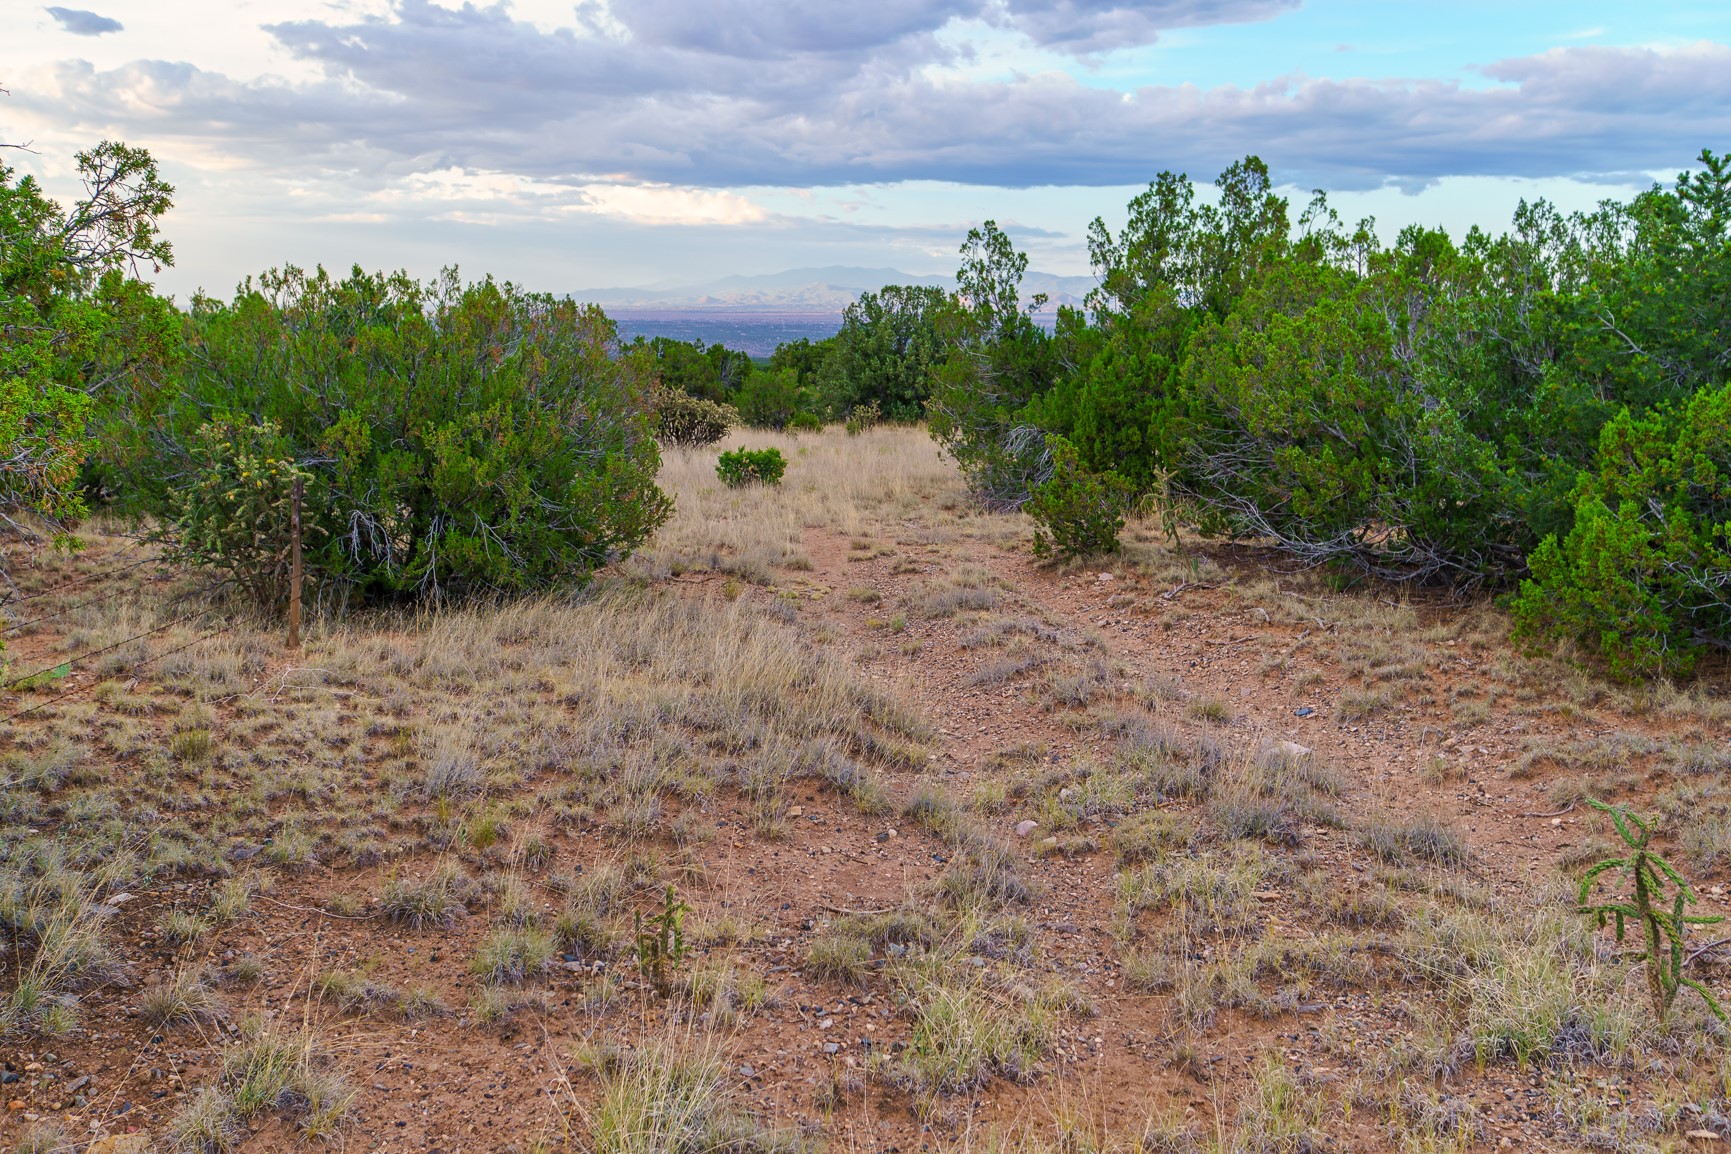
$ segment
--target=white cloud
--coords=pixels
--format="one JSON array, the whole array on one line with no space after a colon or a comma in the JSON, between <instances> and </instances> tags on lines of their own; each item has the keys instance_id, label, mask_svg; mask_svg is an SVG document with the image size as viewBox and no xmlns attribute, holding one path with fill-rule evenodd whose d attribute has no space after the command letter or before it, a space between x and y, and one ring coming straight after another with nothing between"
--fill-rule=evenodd
<instances>
[{"instance_id":1,"label":"white cloud","mask_svg":"<svg viewBox=\"0 0 1731 1154\"><path fill-rule=\"evenodd\" d=\"M732 191L681 187L660 183L602 182L571 184L535 179L508 172L471 170L453 167L413 174L371 196L373 202L398 208L406 206L446 206L437 210L455 219L555 219L575 213L617 218L641 224L670 225L733 225L763 223L771 214L748 197Z\"/></svg>"},{"instance_id":2,"label":"white cloud","mask_svg":"<svg viewBox=\"0 0 1731 1154\"><path fill-rule=\"evenodd\" d=\"M618 185L592 184L579 188L585 201L572 210L620 218L642 224L697 225L737 225L763 222L770 216L762 207L743 196L730 192L656 185Z\"/></svg>"}]
</instances>

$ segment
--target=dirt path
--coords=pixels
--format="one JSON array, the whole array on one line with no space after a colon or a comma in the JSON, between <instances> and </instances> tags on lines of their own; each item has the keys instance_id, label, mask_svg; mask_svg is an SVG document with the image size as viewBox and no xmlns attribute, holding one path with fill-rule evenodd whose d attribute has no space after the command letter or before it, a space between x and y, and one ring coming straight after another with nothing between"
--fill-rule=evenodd
<instances>
[{"instance_id":1,"label":"dirt path","mask_svg":"<svg viewBox=\"0 0 1731 1154\"><path fill-rule=\"evenodd\" d=\"M1639 729L1663 739L1680 729L1676 723L1568 708L1480 717L1449 707L1483 693L1499 654L1460 630L1403 621L1386 639L1423 672L1402 672L1398 693L1368 716L1343 719L1341 704L1384 683L1352 672L1355 655L1341 652L1340 627L1319 619L1281 620L1228 590L1157 582L1127 566L1065 574L979 541L923 545L917 529L887 546L808 529L803 543L814 569L800 578L803 614L846 638L873 677L900 683L939 730L933 780L963 802L1002 771L1003 754L1034 747L1055 766L1107 759L1113 742L1086 721L1091 713L1137 706L1246 745L1296 741L1344 776L1343 829L1310 828L1303 853L1310 867L1342 877L1364 876L1378 867L1353 829L1388 815L1429 815L1461 833L1469 856L1468 877L1488 890L1522 898L1554 876L1559 856L1583 843L1584 807L1552 804L1546 792L1564 773L1527 753ZM1111 1010L1074 1070L1091 1106L1115 1124L1133 1126L1157 1096L1183 1103L1188 1114L1212 1117L1222 1085L1239 1084L1260 1055L1278 1051L1327 1082L1339 1068L1341 1035L1372 1047L1411 1028L1397 1008L1374 996L1348 994L1327 998L1326 1039L1302 1014L1260 1020L1229 1014L1212 1030L1200 1077L1175 1074L1170 998L1127 991L1113 924L1116 874L1108 853L1038 856L1034 868L1044 887L1038 913L1043 957ZM1057 663L1040 663L998 681L990 672L1001 651L977 643L980 614L936 617L921 613L918 586L951 583L959 576L996 593L988 617L1033 622L1050 645L1103 670L1098 701L1086 708L1054 707L1040 681ZM1492 1069L1479 1091L1507 1109L1487 1112L1488 1133L1570 1148L1531 1108L1535 1086ZM1304 940L1315 927L1283 894L1269 893L1264 904L1266 935ZM1026 814L1012 808L991 819L1007 835ZM1723 909L1724 890L1711 883L1703 909ZM997 1118L1023 1095L997 1100Z\"/></svg>"}]
</instances>

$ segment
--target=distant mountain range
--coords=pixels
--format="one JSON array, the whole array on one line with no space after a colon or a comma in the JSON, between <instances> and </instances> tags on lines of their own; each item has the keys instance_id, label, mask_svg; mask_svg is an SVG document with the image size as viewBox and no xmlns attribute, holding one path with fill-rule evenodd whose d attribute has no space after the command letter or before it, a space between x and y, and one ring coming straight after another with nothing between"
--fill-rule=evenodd
<instances>
[{"instance_id":1,"label":"distant mountain range","mask_svg":"<svg viewBox=\"0 0 1731 1154\"><path fill-rule=\"evenodd\" d=\"M893 268L829 267L796 269L765 275L737 275L697 284L665 283L646 287L588 289L572 293L573 299L598 304L612 312L714 312L836 316L862 293L895 284L953 287L953 277L908 274ZM1097 281L1091 276L1065 276L1030 271L1022 285L1025 298L1043 292L1050 298L1044 310L1051 313L1060 305L1080 306Z\"/></svg>"}]
</instances>

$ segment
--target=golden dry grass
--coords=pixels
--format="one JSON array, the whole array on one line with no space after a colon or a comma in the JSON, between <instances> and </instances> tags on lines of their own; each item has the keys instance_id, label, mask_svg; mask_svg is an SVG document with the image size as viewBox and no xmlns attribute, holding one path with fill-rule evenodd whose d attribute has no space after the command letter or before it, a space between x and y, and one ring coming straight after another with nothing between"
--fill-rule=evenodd
<instances>
[{"instance_id":1,"label":"golden dry grass","mask_svg":"<svg viewBox=\"0 0 1731 1154\"><path fill-rule=\"evenodd\" d=\"M758 430L736 431L714 447L665 449L659 483L676 501L673 518L631 562L630 571L650 578L698 568L727 572L758 583L770 583L775 568L801 564L803 531L816 527L852 537L944 527L952 533L957 515L966 513L966 491L958 474L921 426L882 426L855 437L835 425L819 433L781 434ZM789 462L782 485L728 489L715 476L717 453L738 447L779 448ZM1020 531L1021 523L992 521L993 531Z\"/></svg>"}]
</instances>

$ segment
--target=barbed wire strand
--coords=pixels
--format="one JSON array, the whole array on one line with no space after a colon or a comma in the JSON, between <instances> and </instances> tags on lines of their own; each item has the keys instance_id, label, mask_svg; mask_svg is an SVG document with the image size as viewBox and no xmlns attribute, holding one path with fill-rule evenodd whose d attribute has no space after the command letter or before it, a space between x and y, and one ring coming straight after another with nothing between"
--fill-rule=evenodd
<instances>
[{"instance_id":1,"label":"barbed wire strand","mask_svg":"<svg viewBox=\"0 0 1731 1154\"><path fill-rule=\"evenodd\" d=\"M102 603L136 590L130 586L74 604L53 612L0 628L0 637L38 623L56 618L88 606ZM165 603L172 605L196 596L202 595L213 591L230 581L226 578L200 589L184 592L170 599Z\"/></svg>"},{"instance_id":2,"label":"barbed wire strand","mask_svg":"<svg viewBox=\"0 0 1731 1154\"><path fill-rule=\"evenodd\" d=\"M118 642L63 660L29 675L13 679L0 688L9 691L61 668L122 647L189 621L197 620L211 614L216 609L213 607L179 618Z\"/></svg>"},{"instance_id":3,"label":"barbed wire strand","mask_svg":"<svg viewBox=\"0 0 1731 1154\"><path fill-rule=\"evenodd\" d=\"M0 629L0 636L8 635L44 621L52 620L88 606L103 603L135 590L131 587L127 587L85 600L52 612L12 624Z\"/></svg>"},{"instance_id":4,"label":"barbed wire strand","mask_svg":"<svg viewBox=\"0 0 1731 1154\"><path fill-rule=\"evenodd\" d=\"M91 574L49 589L0 602L0 609L59 594L65 591L93 581L127 572L145 565L160 562L161 557L154 556L101 573Z\"/></svg>"},{"instance_id":5,"label":"barbed wire strand","mask_svg":"<svg viewBox=\"0 0 1731 1154\"><path fill-rule=\"evenodd\" d=\"M93 682L62 693L51 699L43 701L0 719L0 725L8 724L27 715L86 693L102 682ZM141 660L133 668L139 668L188 649L211 638L231 631L234 627L232 623L223 625L184 644Z\"/></svg>"}]
</instances>

